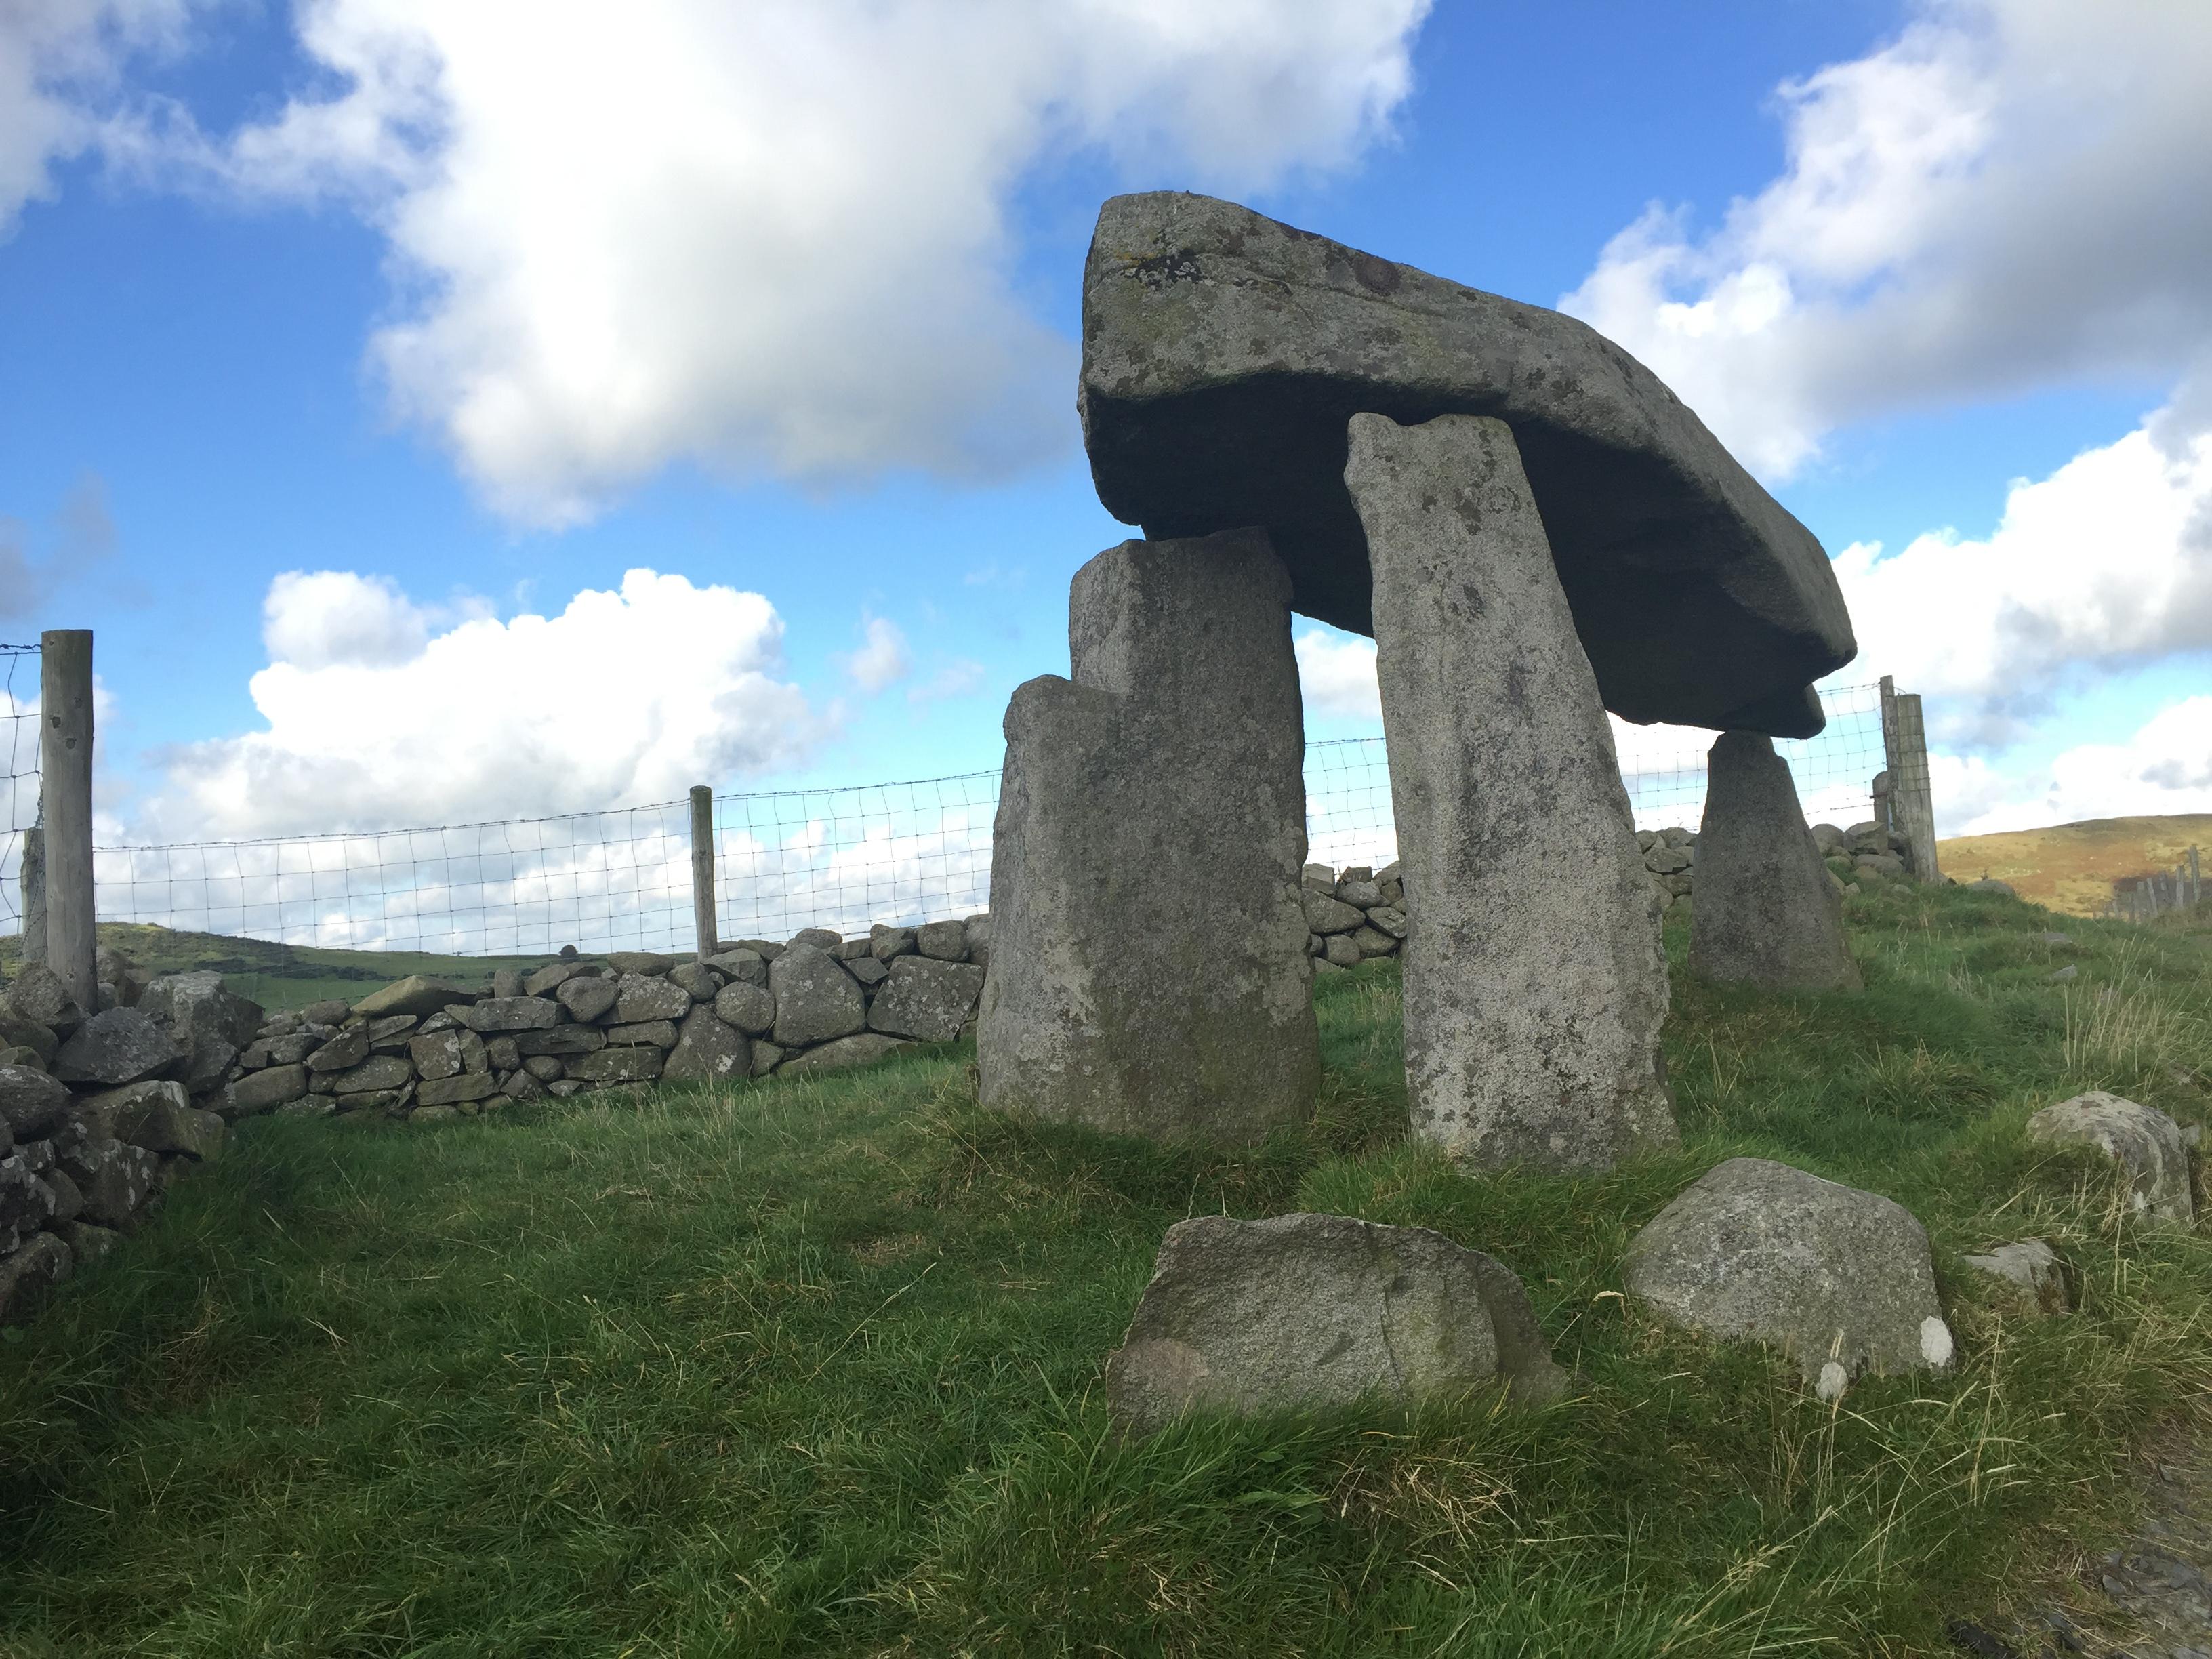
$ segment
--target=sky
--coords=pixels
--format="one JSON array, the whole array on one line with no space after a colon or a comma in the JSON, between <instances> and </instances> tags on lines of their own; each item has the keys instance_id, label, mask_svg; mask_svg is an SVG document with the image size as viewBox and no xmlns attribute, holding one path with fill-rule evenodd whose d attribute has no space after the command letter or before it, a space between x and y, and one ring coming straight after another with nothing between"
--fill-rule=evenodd
<instances>
[{"instance_id":1,"label":"sky","mask_svg":"<svg viewBox=\"0 0 2212 1659\"><path fill-rule=\"evenodd\" d=\"M1888 675L1925 697L1944 835L2130 813L2212 811L2212 7L2170 0L1565 1L1544 7L1440 0L0 0L0 641L95 630L102 834L154 843L523 817L741 791L993 769L1012 688L1065 669L1067 578L1125 534L1091 492L1074 411L1079 267L1099 201L1121 190L1195 188L1452 279L1580 316L1652 367L1828 549L1862 647L1838 684ZM1303 620L1296 629L1312 738L1379 733L1370 645ZM1701 736L1624 732L1624 752Z\"/></svg>"}]
</instances>

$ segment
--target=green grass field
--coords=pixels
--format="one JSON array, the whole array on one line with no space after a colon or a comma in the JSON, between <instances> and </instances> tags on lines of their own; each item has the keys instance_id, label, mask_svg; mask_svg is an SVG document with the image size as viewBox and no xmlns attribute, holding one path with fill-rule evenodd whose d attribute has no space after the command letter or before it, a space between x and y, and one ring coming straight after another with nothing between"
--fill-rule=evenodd
<instances>
[{"instance_id":1,"label":"green grass field","mask_svg":"<svg viewBox=\"0 0 2212 1659\"><path fill-rule=\"evenodd\" d=\"M1852 900L1863 996L1724 994L1677 978L1667 1042L1684 1149L1592 1179L1462 1173L1404 1138L1395 968L1376 963L1320 986L1328 1081L1316 1122L1250 1153L1171 1150L994 1118L976 1107L969 1051L925 1052L858 1075L619 1097L416 1129L380 1121L252 1121L137 1239L0 1346L0 1654L374 1656L909 1655L1574 1656L1953 1654L1942 1622L2073 1594L2071 1574L2129 1515L2131 1461L2154 1437L2197 1425L2210 1398L2212 1255L2201 1234L2137 1231L2097 1164L2023 1146L2027 1114L2080 1088L2106 1085L2198 1123L2212 1110L2212 951L2201 939L2069 921L2078 949L2043 944L2048 912L1959 890ZM1556 1407L1514 1413L1479 1395L1399 1416L1359 1412L1274 1422L1193 1421L1145 1443L1110 1432L1098 1383L1169 1224L1194 1212L1260 1216L1300 1207L1436 1227L1519 1270L1577 1389ZM1765 1154L1895 1196L1927 1222L1962 1362L1950 1376L1866 1382L1831 1408L1771 1355L1669 1332L1619 1295L1619 1261L1631 1233L1702 1170L1735 1153ZM1958 1255L2027 1234L2050 1237L2080 1270L2082 1310L2042 1321L2006 1304Z\"/></svg>"}]
</instances>

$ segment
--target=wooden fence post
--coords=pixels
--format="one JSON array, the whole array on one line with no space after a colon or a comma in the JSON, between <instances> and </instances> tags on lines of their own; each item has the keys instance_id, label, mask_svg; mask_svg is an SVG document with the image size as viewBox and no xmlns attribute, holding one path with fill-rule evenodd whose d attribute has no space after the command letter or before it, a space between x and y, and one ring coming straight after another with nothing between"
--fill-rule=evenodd
<instances>
[{"instance_id":1,"label":"wooden fence post","mask_svg":"<svg viewBox=\"0 0 2212 1659\"><path fill-rule=\"evenodd\" d=\"M1884 676L1880 682L1882 725L1887 764L1891 783L1890 799L1897 827L1910 845L1915 878L1924 883L1940 882L1931 785L1920 696L1896 692L1892 677Z\"/></svg>"},{"instance_id":2,"label":"wooden fence post","mask_svg":"<svg viewBox=\"0 0 2212 1659\"><path fill-rule=\"evenodd\" d=\"M92 831L92 786L94 728L93 699L93 635L90 630L59 629L44 631L41 640L41 794L44 840L47 962L72 1000L88 1014L97 1007Z\"/></svg>"},{"instance_id":3,"label":"wooden fence post","mask_svg":"<svg viewBox=\"0 0 2212 1659\"><path fill-rule=\"evenodd\" d=\"M22 831L19 871L22 962L27 965L46 962L47 934L44 830L35 823Z\"/></svg>"},{"instance_id":4,"label":"wooden fence post","mask_svg":"<svg viewBox=\"0 0 2212 1659\"><path fill-rule=\"evenodd\" d=\"M691 863L697 959L703 962L718 950L712 793L708 786L696 786L690 791Z\"/></svg>"}]
</instances>

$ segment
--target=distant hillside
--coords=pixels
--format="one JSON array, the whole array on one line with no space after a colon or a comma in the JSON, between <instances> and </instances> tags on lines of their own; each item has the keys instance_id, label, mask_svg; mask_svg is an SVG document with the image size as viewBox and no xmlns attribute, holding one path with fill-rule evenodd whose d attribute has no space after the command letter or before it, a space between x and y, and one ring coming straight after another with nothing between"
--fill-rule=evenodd
<instances>
[{"instance_id":1,"label":"distant hillside","mask_svg":"<svg viewBox=\"0 0 2212 1659\"><path fill-rule=\"evenodd\" d=\"M464 986L484 987L495 969L508 966L535 968L549 958L546 955L474 958L413 952L389 952L292 946L258 939L201 934L137 924L101 924L97 930L100 945L121 951L151 975L209 968L224 973L233 988L270 1008L296 1007L329 996L356 1000L380 985L410 974L434 975ZM20 964L20 939L0 939L0 973L12 977Z\"/></svg>"},{"instance_id":2,"label":"distant hillside","mask_svg":"<svg viewBox=\"0 0 2212 1659\"><path fill-rule=\"evenodd\" d=\"M2046 828L1940 841L1937 852L1943 873L1964 882L1988 876L2012 884L2022 897L2075 915L2094 914L2109 900L2113 879L2173 866L2192 844L2201 848L2204 860L2212 862L2212 815L2173 815L2098 819Z\"/></svg>"}]
</instances>

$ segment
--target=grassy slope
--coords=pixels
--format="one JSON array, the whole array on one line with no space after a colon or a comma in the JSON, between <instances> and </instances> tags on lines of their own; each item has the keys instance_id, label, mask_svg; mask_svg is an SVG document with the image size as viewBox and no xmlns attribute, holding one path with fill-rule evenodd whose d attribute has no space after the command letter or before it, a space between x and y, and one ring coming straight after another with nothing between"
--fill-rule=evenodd
<instances>
[{"instance_id":1,"label":"grassy slope","mask_svg":"<svg viewBox=\"0 0 2212 1659\"><path fill-rule=\"evenodd\" d=\"M2212 859L2212 815L2176 815L2092 820L2042 829L1939 841L1937 855L1943 873L1966 882L1987 875L2013 884L2022 897L2072 915L2092 915L2111 898L2112 879L2172 867L2193 844Z\"/></svg>"},{"instance_id":2,"label":"grassy slope","mask_svg":"<svg viewBox=\"0 0 2212 1659\"><path fill-rule=\"evenodd\" d=\"M534 968L550 959L546 956L466 957L422 953L298 947L252 939L201 934L137 924L101 924L97 930L100 945L120 951L151 975L211 968L225 973L229 988L272 1009L298 1007L327 997L356 1000L382 984L416 973L433 975L465 985L484 986L495 968L511 966ZM20 957L20 938L0 939L0 974L13 977Z\"/></svg>"},{"instance_id":3,"label":"grassy slope","mask_svg":"<svg viewBox=\"0 0 2212 1659\"><path fill-rule=\"evenodd\" d=\"M2094 1164L2023 1147L2027 1113L2083 1085L2107 1085L2199 1122L2210 1109L2212 949L2112 923L2074 924L2078 951L2042 944L2044 911L1960 891L1853 900L1864 997L1782 997L1678 984L1668 1039L1685 1148L1601 1178L1464 1175L1404 1140L1394 969L1376 964L1321 987L1329 1082L1316 1124L1249 1155L1163 1150L982 1115L959 1049L850 1075L522 1112L432 1128L268 1119L246 1125L227 1158L179 1188L148 1239L83 1280L0 1351L0 1652L207 1656L962 1654L1563 1655L1944 1654L1943 1616L1982 1613L2057 1573L2126 1502L2126 1460L2161 1418L2205 1404L2212 1255L2200 1235L2137 1233ZM1262 1215L1302 1206L1436 1226L1520 1270L1580 1390L1551 1410L1511 1414L1468 1399L1401 1421L1356 1413L1288 1424L1193 1423L1139 1444L1109 1435L1097 1384L1169 1224L1194 1211ZM1630 1234L1699 1171L1738 1152L1772 1155L1898 1197L1928 1222L1963 1362L1952 1376L1866 1382L1831 1411L1771 1356L1664 1330L1616 1294ZM2084 1311L2048 1322L2004 1310L1957 1255L2030 1232L2052 1238L2082 1270Z\"/></svg>"}]
</instances>

